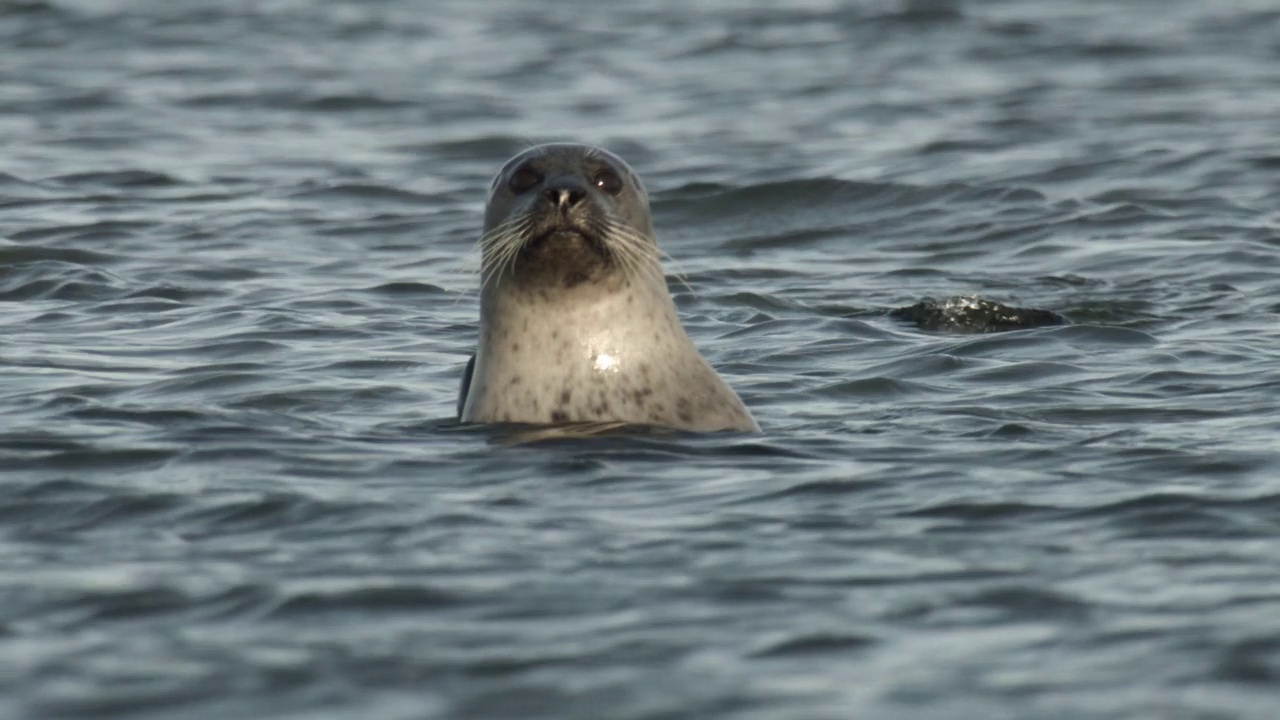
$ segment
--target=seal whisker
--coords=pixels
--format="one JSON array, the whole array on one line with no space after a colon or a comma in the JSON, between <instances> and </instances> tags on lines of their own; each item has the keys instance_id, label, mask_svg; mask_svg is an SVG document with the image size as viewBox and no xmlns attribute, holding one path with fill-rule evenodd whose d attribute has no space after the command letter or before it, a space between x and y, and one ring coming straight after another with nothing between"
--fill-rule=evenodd
<instances>
[{"instance_id":1,"label":"seal whisker","mask_svg":"<svg viewBox=\"0 0 1280 720\"><path fill-rule=\"evenodd\" d=\"M520 216L507 220L485 233L480 239L479 244L483 249L488 249L507 240L509 235L523 224L530 223L532 220L527 213Z\"/></svg>"},{"instance_id":2,"label":"seal whisker","mask_svg":"<svg viewBox=\"0 0 1280 720\"><path fill-rule=\"evenodd\" d=\"M650 239L610 217L608 227L609 235L614 241L618 254L633 275L648 276L661 280L662 272L657 255L654 251L656 247Z\"/></svg>"},{"instance_id":3,"label":"seal whisker","mask_svg":"<svg viewBox=\"0 0 1280 720\"><path fill-rule=\"evenodd\" d=\"M506 242L496 245L494 250L490 251L482 264L482 290L484 289L504 272L507 262L506 258L511 242Z\"/></svg>"},{"instance_id":4,"label":"seal whisker","mask_svg":"<svg viewBox=\"0 0 1280 720\"><path fill-rule=\"evenodd\" d=\"M500 283L502 275L507 273L527 238L527 233L533 223L533 218L526 214L500 224L482 237L480 243L483 254L481 266L482 284L482 291L492 282L495 286Z\"/></svg>"},{"instance_id":5,"label":"seal whisker","mask_svg":"<svg viewBox=\"0 0 1280 720\"><path fill-rule=\"evenodd\" d=\"M606 219L599 234L606 239L605 245L609 248L610 254L626 276L634 277L643 272L634 253L633 242L620 229L617 223L611 219Z\"/></svg>"},{"instance_id":6,"label":"seal whisker","mask_svg":"<svg viewBox=\"0 0 1280 720\"><path fill-rule=\"evenodd\" d=\"M662 248L658 248L658 252L668 263L671 267L670 271L672 276L692 295L696 296L697 294L690 284L687 279L687 274L683 271L679 262Z\"/></svg>"},{"instance_id":7,"label":"seal whisker","mask_svg":"<svg viewBox=\"0 0 1280 720\"><path fill-rule=\"evenodd\" d=\"M484 287L492 283L495 288L500 285L503 276L507 275L513 266L515 258L523 244L516 238L501 247L493 256L493 261L486 273L484 280Z\"/></svg>"},{"instance_id":8,"label":"seal whisker","mask_svg":"<svg viewBox=\"0 0 1280 720\"><path fill-rule=\"evenodd\" d=\"M697 294L687 280L687 276L680 267L680 263L668 253L649 238L626 226L618 226L615 231L624 236L632 247L639 248L641 252L640 260L647 265L659 263L658 272L660 278L666 280L659 265L663 259L673 266L670 273L684 288L692 294Z\"/></svg>"},{"instance_id":9,"label":"seal whisker","mask_svg":"<svg viewBox=\"0 0 1280 720\"><path fill-rule=\"evenodd\" d=\"M473 244L466 252L455 259L453 272L472 280L478 275L484 279L486 269L490 263L489 248L493 245L495 240L502 240L498 236L513 229L524 218L513 218L481 236L480 240ZM457 295L454 300L455 305L468 292L464 290L449 290Z\"/></svg>"}]
</instances>

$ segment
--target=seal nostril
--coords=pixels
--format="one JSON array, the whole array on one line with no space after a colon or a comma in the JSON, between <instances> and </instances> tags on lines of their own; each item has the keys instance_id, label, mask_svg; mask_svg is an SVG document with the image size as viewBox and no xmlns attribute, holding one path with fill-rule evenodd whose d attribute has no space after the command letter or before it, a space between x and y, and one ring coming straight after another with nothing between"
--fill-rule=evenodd
<instances>
[{"instance_id":1,"label":"seal nostril","mask_svg":"<svg viewBox=\"0 0 1280 720\"><path fill-rule=\"evenodd\" d=\"M550 179L543 189L543 196L552 205L565 210L572 208L586 199L586 185L578 178L571 176L562 176L557 178Z\"/></svg>"},{"instance_id":2,"label":"seal nostril","mask_svg":"<svg viewBox=\"0 0 1280 720\"><path fill-rule=\"evenodd\" d=\"M567 186L555 186L547 189L544 194L547 199L551 204L561 208L568 208L578 205L586 196L586 190L577 187Z\"/></svg>"}]
</instances>

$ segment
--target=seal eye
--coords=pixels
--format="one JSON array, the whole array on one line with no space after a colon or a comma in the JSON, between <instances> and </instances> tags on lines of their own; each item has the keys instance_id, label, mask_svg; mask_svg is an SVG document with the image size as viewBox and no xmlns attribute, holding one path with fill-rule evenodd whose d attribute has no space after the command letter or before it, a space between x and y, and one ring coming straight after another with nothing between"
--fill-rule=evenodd
<instances>
[{"instance_id":1,"label":"seal eye","mask_svg":"<svg viewBox=\"0 0 1280 720\"><path fill-rule=\"evenodd\" d=\"M513 173L508 183L509 187L513 192L518 194L523 193L531 189L541 181L541 176L535 171L526 166L520 168Z\"/></svg>"},{"instance_id":2,"label":"seal eye","mask_svg":"<svg viewBox=\"0 0 1280 720\"><path fill-rule=\"evenodd\" d=\"M596 187L609 194L617 194L622 188L623 183L621 179L614 171L607 169L602 169L595 174L593 179Z\"/></svg>"}]
</instances>

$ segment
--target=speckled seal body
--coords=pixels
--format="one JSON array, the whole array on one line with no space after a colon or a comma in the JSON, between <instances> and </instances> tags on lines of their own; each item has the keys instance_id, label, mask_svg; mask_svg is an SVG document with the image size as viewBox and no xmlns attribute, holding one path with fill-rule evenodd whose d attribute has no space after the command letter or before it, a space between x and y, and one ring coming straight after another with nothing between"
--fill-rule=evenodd
<instances>
[{"instance_id":1,"label":"speckled seal body","mask_svg":"<svg viewBox=\"0 0 1280 720\"><path fill-rule=\"evenodd\" d=\"M543 424L619 421L701 431L759 429L746 407L699 353L681 325L662 273L645 191L636 175L620 158L598 148L574 144L552 144L529 149L509 161L495 179L486 209L478 349L464 375L457 411L462 422L509 422Z\"/></svg>"}]
</instances>

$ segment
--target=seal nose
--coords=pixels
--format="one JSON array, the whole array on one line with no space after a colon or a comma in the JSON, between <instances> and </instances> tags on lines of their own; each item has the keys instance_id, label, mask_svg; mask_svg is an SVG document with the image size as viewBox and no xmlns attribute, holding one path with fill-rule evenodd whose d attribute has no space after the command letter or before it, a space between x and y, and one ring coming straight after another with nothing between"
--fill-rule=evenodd
<instances>
[{"instance_id":1,"label":"seal nose","mask_svg":"<svg viewBox=\"0 0 1280 720\"><path fill-rule=\"evenodd\" d=\"M578 179L566 176L566 177L557 178L549 182L543 191L543 195L552 205L564 210L571 208L579 204L587 195L586 187Z\"/></svg>"}]
</instances>

